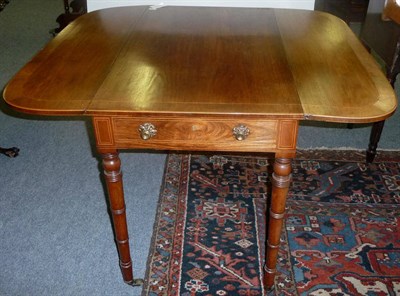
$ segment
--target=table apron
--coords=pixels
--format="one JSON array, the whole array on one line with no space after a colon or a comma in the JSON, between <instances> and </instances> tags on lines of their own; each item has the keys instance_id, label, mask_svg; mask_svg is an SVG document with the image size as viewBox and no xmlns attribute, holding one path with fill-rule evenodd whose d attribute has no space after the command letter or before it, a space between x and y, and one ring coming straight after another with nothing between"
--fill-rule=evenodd
<instances>
[{"instance_id":1,"label":"table apron","mask_svg":"<svg viewBox=\"0 0 400 296\"><path fill-rule=\"evenodd\" d=\"M298 121L291 119L271 119L239 117L235 118L200 116L170 116L164 115L156 116L99 116L93 117L93 122L97 147L102 150L106 149L146 149L169 150L216 151L259 152L294 152L296 148ZM248 135L242 140L238 140L235 136L233 129L240 126L248 130ZM153 135L145 141L141 135L140 128L144 125L153 129Z\"/></svg>"}]
</instances>

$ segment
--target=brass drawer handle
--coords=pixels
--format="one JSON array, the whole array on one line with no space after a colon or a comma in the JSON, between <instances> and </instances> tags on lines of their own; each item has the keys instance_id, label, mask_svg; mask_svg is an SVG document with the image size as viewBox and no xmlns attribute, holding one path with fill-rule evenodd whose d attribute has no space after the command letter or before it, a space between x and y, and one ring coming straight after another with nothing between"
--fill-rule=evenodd
<instances>
[{"instance_id":1,"label":"brass drawer handle","mask_svg":"<svg viewBox=\"0 0 400 296\"><path fill-rule=\"evenodd\" d=\"M245 140L250 133L250 132L249 128L242 124L237 125L239 126L234 127L232 131L233 131L233 135L236 139L236 140L240 141Z\"/></svg>"},{"instance_id":2,"label":"brass drawer handle","mask_svg":"<svg viewBox=\"0 0 400 296\"><path fill-rule=\"evenodd\" d=\"M143 140L147 140L153 137L157 134L157 130L153 124L149 123L144 123L140 125L138 130L139 130L140 135Z\"/></svg>"}]
</instances>

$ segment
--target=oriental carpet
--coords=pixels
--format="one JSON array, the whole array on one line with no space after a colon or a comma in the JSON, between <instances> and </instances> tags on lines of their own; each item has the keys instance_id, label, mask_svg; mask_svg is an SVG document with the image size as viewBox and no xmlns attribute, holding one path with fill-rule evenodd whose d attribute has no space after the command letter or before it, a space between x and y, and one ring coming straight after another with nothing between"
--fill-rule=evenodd
<instances>
[{"instance_id":1,"label":"oriental carpet","mask_svg":"<svg viewBox=\"0 0 400 296\"><path fill-rule=\"evenodd\" d=\"M271 188L270 180L272 159L265 155L200 155L172 154L168 155L143 294L147 296L242 295L400 295L400 152L380 152L373 164L365 164L364 153L356 151L345 151L314 150L310 151L299 151L293 163L293 179L288 199L285 226L282 232L277 274L273 291L266 291L261 283L265 237L265 227L264 214Z\"/></svg>"}]
</instances>

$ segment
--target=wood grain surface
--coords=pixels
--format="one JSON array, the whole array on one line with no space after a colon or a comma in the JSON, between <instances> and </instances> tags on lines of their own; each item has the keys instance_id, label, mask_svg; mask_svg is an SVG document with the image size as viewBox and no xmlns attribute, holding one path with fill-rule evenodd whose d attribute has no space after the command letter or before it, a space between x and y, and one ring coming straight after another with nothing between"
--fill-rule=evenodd
<instances>
[{"instance_id":1,"label":"wood grain surface","mask_svg":"<svg viewBox=\"0 0 400 296\"><path fill-rule=\"evenodd\" d=\"M28 63L11 81L5 89L4 97L9 105L24 112L41 114L84 115L117 115L157 113L171 113L192 115L219 114L261 115L264 119L281 117L302 120L312 120L361 123L383 120L394 112L397 102L393 91L377 64L346 25L336 17L321 12L283 9L166 7L155 10L143 6L105 9L87 14L79 18L66 28Z\"/></svg>"}]
</instances>

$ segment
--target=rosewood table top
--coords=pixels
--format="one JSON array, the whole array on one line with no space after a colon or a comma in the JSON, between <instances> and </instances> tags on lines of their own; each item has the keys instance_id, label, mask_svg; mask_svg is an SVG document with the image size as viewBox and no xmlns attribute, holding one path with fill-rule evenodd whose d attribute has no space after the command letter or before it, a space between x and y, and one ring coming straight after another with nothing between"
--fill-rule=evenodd
<instances>
[{"instance_id":1,"label":"rosewood table top","mask_svg":"<svg viewBox=\"0 0 400 296\"><path fill-rule=\"evenodd\" d=\"M140 6L107 9L83 15L68 26L14 76L4 91L4 99L12 107L23 112L44 115L87 115L92 117L97 149L101 155L122 274L125 282L134 285L141 283L133 278L120 161L117 150L134 148L258 152L274 152L275 156L273 168L271 202L266 214L269 215L263 283L266 288L273 286L287 194L291 178L291 160L295 155L299 120L310 120L355 123L379 122L390 116L396 109L397 101L392 88L377 64L344 22L333 16L320 12L284 9L165 7L149 7Z\"/></svg>"}]
</instances>

